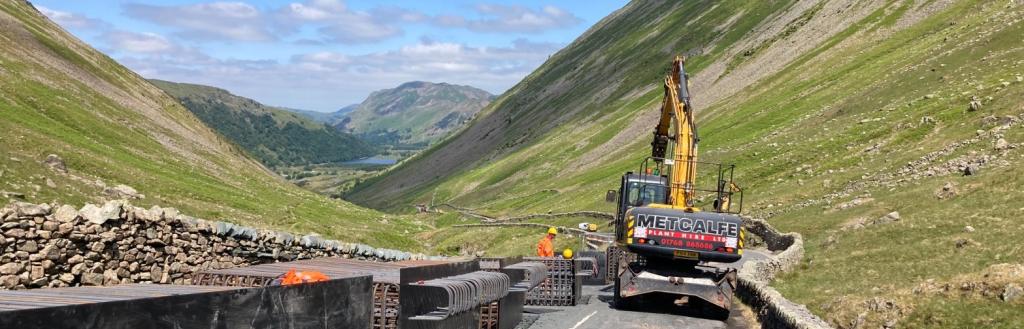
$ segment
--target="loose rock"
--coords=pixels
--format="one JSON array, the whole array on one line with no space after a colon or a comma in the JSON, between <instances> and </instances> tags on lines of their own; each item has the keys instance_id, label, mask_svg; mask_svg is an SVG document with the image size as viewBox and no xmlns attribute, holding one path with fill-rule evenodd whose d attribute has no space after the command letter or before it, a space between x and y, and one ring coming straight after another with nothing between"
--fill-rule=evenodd
<instances>
[{"instance_id":1,"label":"loose rock","mask_svg":"<svg viewBox=\"0 0 1024 329\"><path fill-rule=\"evenodd\" d=\"M955 241L955 246L957 249L961 249L969 246L977 244L974 240L965 238L960 238Z\"/></svg>"},{"instance_id":2,"label":"loose rock","mask_svg":"<svg viewBox=\"0 0 1024 329\"><path fill-rule=\"evenodd\" d=\"M17 202L12 205L15 213L20 217L28 217L43 216L51 214L52 208L47 204L41 204L37 205L23 202Z\"/></svg>"},{"instance_id":3,"label":"loose rock","mask_svg":"<svg viewBox=\"0 0 1024 329\"><path fill-rule=\"evenodd\" d=\"M61 223L69 223L75 221L79 215L77 210L73 207L69 205L63 205L57 209L54 215L54 219Z\"/></svg>"},{"instance_id":4,"label":"loose rock","mask_svg":"<svg viewBox=\"0 0 1024 329\"><path fill-rule=\"evenodd\" d=\"M1021 298L1024 294L1024 288L1014 283L1009 283L1004 289L1000 297L1004 302L1012 302Z\"/></svg>"},{"instance_id":5,"label":"loose rock","mask_svg":"<svg viewBox=\"0 0 1024 329\"><path fill-rule=\"evenodd\" d=\"M104 193L114 198L121 199L140 199L144 198L144 195L139 194L135 189L129 186L121 184L114 187L105 189Z\"/></svg>"},{"instance_id":6,"label":"loose rock","mask_svg":"<svg viewBox=\"0 0 1024 329\"><path fill-rule=\"evenodd\" d=\"M62 159L58 155L54 154L49 154L43 163L52 169L58 172L63 173L67 173L68 171L66 165Z\"/></svg>"},{"instance_id":7,"label":"loose rock","mask_svg":"<svg viewBox=\"0 0 1024 329\"><path fill-rule=\"evenodd\" d=\"M977 111L981 110L982 106L982 102L981 101L978 97L974 96L973 95L969 104L968 111Z\"/></svg>"},{"instance_id":8,"label":"loose rock","mask_svg":"<svg viewBox=\"0 0 1024 329\"><path fill-rule=\"evenodd\" d=\"M105 221L118 219L122 210L122 203L115 201L106 202L103 207L98 207L92 204L86 204L80 211L80 215L89 222L94 224L101 225L107 222Z\"/></svg>"},{"instance_id":9,"label":"loose rock","mask_svg":"<svg viewBox=\"0 0 1024 329\"><path fill-rule=\"evenodd\" d=\"M964 176L970 176L977 175L979 170L980 169L978 165L974 164L971 164L964 167L963 172Z\"/></svg>"},{"instance_id":10,"label":"loose rock","mask_svg":"<svg viewBox=\"0 0 1024 329\"><path fill-rule=\"evenodd\" d=\"M16 262L11 262L0 266L0 275L15 275L19 273L24 270L24 266L20 263Z\"/></svg>"},{"instance_id":11,"label":"loose rock","mask_svg":"<svg viewBox=\"0 0 1024 329\"><path fill-rule=\"evenodd\" d=\"M104 281L104 275L97 273L82 273L80 280L81 284L87 286L99 286L103 285Z\"/></svg>"},{"instance_id":12,"label":"loose rock","mask_svg":"<svg viewBox=\"0 0 1024 329\"><path fill-rule=\"evenodd\" d=\"M944 186L935 192L935 196L940 200L949 199L954 197L958 195L958 190L955 184L951 182L947 182Z\"/></svg>"},{"instance_id":13,"label":"loose rock","mask_svg":"<svg viewBox=\"0 0 1024 329\"><path fill-rule=\"evenodd\" d=\"M1000 151L1005 150L1009 148L1009 143L1005 140L1006 139L1000 138L995 141L994 145L994 149L998 151Z\"/></svg>"}]
</instances>

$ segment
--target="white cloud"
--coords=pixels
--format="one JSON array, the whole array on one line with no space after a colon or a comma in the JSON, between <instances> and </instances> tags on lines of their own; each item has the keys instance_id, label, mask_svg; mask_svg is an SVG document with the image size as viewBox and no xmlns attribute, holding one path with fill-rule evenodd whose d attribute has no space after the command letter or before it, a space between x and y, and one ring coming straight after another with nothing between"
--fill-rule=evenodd
<instances>
[{"instance_id":1,"label":"white cloud","mask_svg":"<svg viewBox=\"0 0 1024 329\"><path fill-rule=\"evenodd\" d=\"M462 44L436 42L425 40L393 50L352 56L337 52L323 51L297 55L286 61L248 61L229 59L217 59L181 49L182 54L143 53L120 59L124 63L146 77L212 85L225 88L268 104L318 110L332 110L341 105L362 101L370 92L385 88L392 88L405 81L429 81L471 85L496 93L503 92L542 63L560 45L519 40L507 47L473 47Z\"/></svg>"},{"instance_id":2,"label":"white cloud","mask_svg":"<svg viewBox=\"0 0 1024 329\"><path fill-rule=\"evenodd\" d=\"M314 24L319 26L318 31L323 39L328 42L347 44L371 43L391 38L402 34L403 30L389 22L391 18L404 16L412 18L416 15L405 12L398 12L402 9L378 9L371 13L349 10L343 2L336 0L312 0L302 3L291 3L278 11L278 27L287 32L294 32L301 26L307 24Z\"/></svg>"},{"instance_id":3,"label":"white cloud","mask_svg":"<svg viewBox=\"0 0 1024 329\"><path fill-rule=\"evenodd\" d=\"M463 48L461 44L453 43L444 43L434 42L426 43L422 42L417 44L405 46L401 48L400 52L405 55L416 56L432 55L451 56L457 56L463 53L462 52Z\"/></svg>"},{"instance_id":4,"label":"white cloud","mask_svg":"<svg viewBox=\"0 0 1024 329\"><path fill-rule=\"evenodd\" d=\"M257 41L272 41L291 36L305 27L312 26L319 34L322 42L349 44L372 43L402 35L404 31L398 24L426 22L440 27L466 29L477 32L498 33L538 33L553 29L569 27L581 23L581 19L563 9L549 5L536 9L518 5L480 4L474 8L481 18L474 19L453 15L441 15L431 16L421 12L393 6L378 6L364 12L350 9L342 0L309 0L302 2L290 2L278 8L264 11L244 2L214 2L172 6L162 6L130 3L123 6L126 13L131 17L179 29L179 35L196 39L218 39L250 42Z\"/></svg>"},{"instance_id":5,"label":"white cloud","mask_svg":"<svg viewBox=\"0 0 1024 329\"><path fill-rule=\"evenodd\" d=\"M281 10L282 14L289 18L311 21L320 21L335 18L347 12L347 8L343 2L336 0L314 0L304 3L291 3Z\"/></svg>"},{"instance_id":6,"label":"white cloud","mask_svg":"<svg viewBox=\"0 0 1024 329\"><path fill-rule=\"evenodd\" d=\"M347 44L366 43L370 43L394 37L402 34L402 30L394 26L377 22L370 15L363 13L347 13L340 17L334 20L333 24L324 27L318 30L328 41Z\"/></svg>"},{"instance_id":7,"label":"white cloud","mask_svg":"<svg viewBox=\"0 0 1024 329\"><path fill-rule=\"evenodd\" d=\"M131 3L123 6L126 14L130 17L180 29L180 34L187 37L206 39L219 39L241 41L271 41L277 38L270 30L265 16L256 8L244 2L212 2L187 5L173 6L161 6Z\"/></svg>"},{"instance_id":8,"label":"white cloud","mask_svg":"<svg viewBox=\"0 0 1024 329\"><path fill-rule=\"evenodd\" d=\"M377 42L404 34L403 25L414 23L491 33L532 33L573 25L580 21L573 14L554 6L530 8L520 6L482 5L475 8L479 15L472 18L448 15L431 15L394 6L379 6L363 11L348 7L343 0L294 0L272 7L257 7L243 2L231 1L206 2L177 5L124 4L124 15L170 28L163 35L107 26L94 31L102 49L109 51L121 62L146 77L219 86L269 104L327 111L341 105L360 101L372 91L393 87L406 81L431 81L470 85L496 93L502 92L531 72L559 48L558 44L531 42L521 38L504 47L478 47L456 42L438 42L426 39L389 50L363 54L346 53L330 43L351 44ZM201 51L207 42L225 40L239 42L269 42L255 47L304 45L300 49L329 49L337 51L310 51L279 60L239 60L222 55L212 56ZM101 22L80 15L43 8L43 12L66 27L102 26Z\"/></svg>"},{"instance_id":9,"label":"white cloud","mask_svg":"<svg viewBox=\"0 0 1024 329\"><path fill-rule=\"evenodd\" d=\"M63 27L68 28L93 29L100 29L107 28L109 24L101 20L90 18L83 15L62 11L52 9L42 6L36 6L37 9L46 16Z\"/></svg>"},{"instance_id":10,"label":"white cloud","mask_svg":"<svg viewBox=\"0 0 1024 329\"><path fill-rule=\"evenodd\" d=\"M152 33L140 33L116 30L108 32L103 35L103 39L115 50L136 53L157 53L166 52L178 49L179 48L166 38L160 35Z\"/></svg>"},{"instance_id":11,"label":"white cloud","mask_svg":"<svg viewBox=\"0 0 1024 329\"><path fill-rule=\"evenodd\" d=\"M570 27L580 23L582 19L560 8L548 5L536 10L519 5L481 4L475 7L476 11L485 17L480 19L466 19L465 17L449 15L440 15L434 18L433 22L437 25L445 27L464 28L474 31L481 32L508 33L537 33L553 29Z\"/></svg>"}]
</instances>

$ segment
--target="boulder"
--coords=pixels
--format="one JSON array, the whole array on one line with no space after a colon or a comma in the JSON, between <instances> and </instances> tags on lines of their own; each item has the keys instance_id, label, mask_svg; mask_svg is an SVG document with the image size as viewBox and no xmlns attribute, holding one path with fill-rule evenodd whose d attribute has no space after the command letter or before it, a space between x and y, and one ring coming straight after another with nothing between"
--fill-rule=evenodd
<instances>
[{"instance_id":1,"label":"boulder","mask_svg":"<svg viewBox=\"0 0 1024 329\"><path fill-rule=\"evenodd\" d=\"M973 95L969 104L968 111L972 112L981 110L982 106L982 102L981 101L978 97L974 96Z\"/></svg>"},{"instance_id":2,"label":"boulder","mask_svg":"<svg viewBox=\"0 0 1024 329\"><path fill-rule=\"evenodd\" d=\"M1006 285L1000 297L1004 302L1012 302L1024 296L1024 288L1014 283L1009 283L1011 284Z\"/></svg>"},{"instance_id":3,"label":"boulder","mask_svg":"<svg viewBox=\"0 0 1024 329\"><path fill-rule=\"evenodd\" d=\"M44 268L41 266L32 266L29 272L30 274L30 279L33 280L37 280L44 277L45 275Z\"/></svg>"},{"instance_id":4,"label":"boulder","mask_svg":"<svg viewBox=\"0 0 1024 329\"><path fill-rule=\"evenodd\" d=\"M51 244L44 247L40 253L44 258L48 260L55 261L60 259L60 249L56 246Z\"/></svg>"},{"instance_id":5,"label":"boulder","mask_svg":"<svg viewBox=\"0 0 1024 329\"><path fill-rule=\"evenodd\" d=\"M23 202L15 202L12 206L15 214L19 217L25 218L26 217L45 216L51 214L52 209L50 205L46 204L37 204L39 205Z\"/></svg>"},{"instance_id":6,"label":"boulder","mask_svg":"<svg viewBox=\"0 0 1024 329\"><path fill-rule=\"evenodd\" d=\"M146 197L139 193L133 188L123 184L115 186L106 188L103 192L107 195L114 198L121 199L142 199Z\"/></svg>"},{"instance_id":7,"label":"boulder","mask_svg":"<svg viewBox=\"0 0 1024 329\"><path fill-rule=\"evenodd\" d=\"M901 217L898 211L894 211L880 218L876 219L873 223L874 224L884 224L889 223L896 222L901 220Z\"/></svg>"},{"instance_id":8,"label":"boulder","mask_svg":"<svg viewBox=\"0 0 1024 329\"><path fill-rule=\"evenodd\" d=\"M68 171L65 163L62 158L55 154L49 154L43 163L51 169L58 172L63 173L67 173Z\"/></svg>"},{"instance_id":9,"label":"boulder","mask_svg":"<svg viewBox=\"0 0 1024 329\"><path fill-rule=\"evenodd\" d=\"M97 241L89 245L89 250L97 253L102 252L105 248L106 247L104 243L100 241Z\"/></svg>"},{"instance_id":10,"label":"boulder","mask_svg":"<svg viewBox=\"0 0 1024 329\"><path fill-rule=\"evenodd\" d=\"M17 287L20 283L20 279L15 275L4 275L0 277L0 287L7 289L13 289Z\"/></svg>"},{"instance_id":11,"label":"boulder","mask_svg":"<svg viewBox=\"0 0 1024 329\"><path fill-rule=\"evenodd\" d=\"M17 250L26 252L30 253L34 253L38 251L38 245L36 241L34 240L29 240L24 242L17 246Z\"/></svg>"},{"instance_id":12,"label":"boulder","mask_svg":"<svg viewBox=\"0 0 1024 329\"><path fill-rule=\"evenodd\" d=\"M81 284L85 286L99 286L103 285L104 279L104 275L99 273L82 273L80 280Z\"/></svg>"},{"instance_id":13,"label":"boulder","mask_svg":"<svg viewBox=\"0 0 1024 329\"><path fill-rule=\"evenodd\" d=\"M62 223L68 223L73 222L77 219L79 215L78 211L72 206L68 205L64 205L59 207L54 214L54 219Z\"/></svg>"},{"instance_id":14,"label":"boulder","mask_svg":"<svg viewBox=\"0 0 1024 329\"><path fill-rule=\"evenodd\" d=\"M1000 151L1005 150L1009 148L1009 143L1005 140L1006 139L1000 138L995 141L994 145L994 149L998 151Z\"/></svg>"},{"instance_id":15,"label":"boulder","mask_svg":"<svg viewBox=\"0 0 1024 329\"><path fill-rule=\"evenodd\" d=\"M964 176L970 176L977 175L979 171L980 167L976 164L971 164L966 166L965 165L963 172Z\"/></svg>"},{"instance_id":16,"label":"boulder","mask_svg":"<svg viewBox=\"0 0 1024 329\"><path fill-rule=\"evenodd\" d=\"M102 275L103 279L103 285L115 285L120 283L120 279L118 275L116 270L109 269L104 271Z\"/></svg>"},{"instance_id":17,"label":"boulder","mask_svg":"<svg viewBox=\"0 0 1024 329\"><path fill-rule=\"evenodd\" d=\"M109 201L101 207L91 204L86 204L79 212L82 217L91 223L101 225L105 223L109 220L115 220L120 218L123 207L123 202L117 201Z\"/></svg>"},{"instance_id":18,"label":"boulder","mask_svg":"<svg viewBox=\"0 0 1024 329\"><path fill-rule=\"evenodd\" d=\"M74 282L75 277L73 274L67 273L63 273L58 276L58 280L59 280L65 283L70 284Z\"/></svg>"},{"instance_id":19,"label":"boulder","mask_svg":"<svg viewBox=\"0 0 1024 329\"><path fill-rule=\"evenodd\" d=\"M320 247L324 240L318 235L314 234L309 234L311 235L306 235L301 237L299 242L303 247L311 248Z\"/></svg>"},{"instance_id":20,"label":"boulder","mask_svg":"<svg viewBox=\"0 0 1024 329\"><path fill-rule=\"evenodd\" d=\"M18 262L10 262L0 266L0 275L16 275L24 270L24 265Z\"/></svg>"},{"instance_id":21,"label":"boulder","mask_svg":"<svg viewBox=\"0 0 1024 329\"><path fill-rule=\"evenodd\" d=\"M947 182L944 186L935 192L935 196L940 200L953 198L958 195L958 190L955 184L951 182Z\"/></svg>"}]
</instances>

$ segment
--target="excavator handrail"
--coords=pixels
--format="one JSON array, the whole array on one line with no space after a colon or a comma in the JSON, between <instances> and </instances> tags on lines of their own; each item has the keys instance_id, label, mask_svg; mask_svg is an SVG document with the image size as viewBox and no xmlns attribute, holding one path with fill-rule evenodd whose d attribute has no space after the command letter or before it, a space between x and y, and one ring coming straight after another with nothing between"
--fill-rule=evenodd
<instances>
[{"instance_id":1,"label":"excavator handrail","mask_svg":"<svg viewBox=\"0 0 1024 329\"><path fill-rule=\"evenodd\" d=\"M694 176L690 182L690 186L683 187L671 186L673 180L666 169L670 165L675 165L675 163L665 161L669 159L648 156L641 162L638 174L642 174L651 175L669 178L670 184L668 189L679 188L685 188L689 189L688 194L693 196L693 202L697 202L701 201L702 197L698 197L698 192L703 192L714 193L716 196L715 200L723 200L728 197L730 201L728 207L721 208L716 206L712 207L713 211L720 213L738 214L742 213L743 205L743 190L738 187L734 180L734 174L735 164L729 164L714 162L694 160L689 161L698 168L716 168L717 183L714 188L705 187L710 184L698 184L698 178L700 172L695 171ZM734 203L738 206L738 210L732 211ZM739 194L739 200L734 200L735 194ZM653 162L657 170L651 168ZM706 169L702 172L709 172Z\"/></svg>"}]
</instances>

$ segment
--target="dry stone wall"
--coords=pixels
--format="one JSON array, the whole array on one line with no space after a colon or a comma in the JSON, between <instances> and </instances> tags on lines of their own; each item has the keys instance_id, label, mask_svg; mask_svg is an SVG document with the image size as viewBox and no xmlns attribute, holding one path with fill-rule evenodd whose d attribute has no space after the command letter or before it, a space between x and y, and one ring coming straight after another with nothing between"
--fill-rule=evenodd
<instances>
[{"instance_id":1,"label":"dry stone wall","mask_svg":"<svg viewBox=\"0 0 1024 329\"><path fill-rule=\"evenodd\" d=\"M758 219L744 218L744 228L749 232L763 239L767 247L773 254L767 259L745 263L739 272L736 294L745 303L755 310L763 328L776 329L832 329L830 325L810 312L805 306L790 301L770 285L776 274L788 271L798 265L804 253L802 236L797 233L781 233L766 222Z\"/></svg>"},{"instance_id":2,"label":"dry stone wall","mask_svg":"<svg viewBox=\"0 0 1024 329\"><path fill-rule=\"evenodd\" d=\"M111 201L101 205L86 204L82 209L67 205L34 204L19 202L11 203L0 210L0 289L15 289L88 285L107 285L123 283L182 283L190 281L193 274L203 270L236 267L262 263L318 257L339 257L378 261L389 261L429 258L423 255L325 239L317 235L296 235L284 232L257 229L224 222L203 220L178 213L176 209L155 207L148 209L133 206L125 201Z\"/></svg>"}]
</instances>

